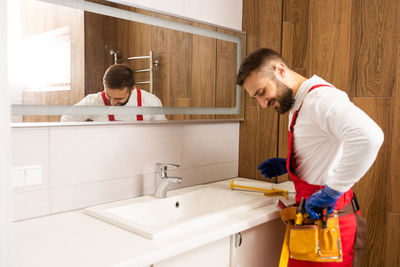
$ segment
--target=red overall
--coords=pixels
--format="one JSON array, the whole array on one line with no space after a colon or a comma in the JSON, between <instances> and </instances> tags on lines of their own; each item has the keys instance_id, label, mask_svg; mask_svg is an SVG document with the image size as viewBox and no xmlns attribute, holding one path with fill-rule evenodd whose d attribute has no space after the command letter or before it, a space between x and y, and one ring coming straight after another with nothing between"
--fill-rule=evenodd
<instances>
[{"instance_id":1,"label":"red overall","mask_svg":"<svg viewBox=\"0 0 400 267\"><path fill-rule=\"evenodd\" d=\"M136 89L137 91L137 106L142 106L141 91L140 89ZM102 91L101 95L105 106L109 106L110 105L108 99L106 98L105 91ZM109 119L109 121L115 121L115 119L114 115L108 115ZM143 121L143 116L141 115L137 115L137 121Z\"/></svg>"},{"instance_id":2,"label":"red overall","mask_svg":"<svg viewBox=\"0 0 400 267\"><path fill-rule=\"evenodd\" d=\"M353 251L353 246L356 230L356 220L354 214L350 214L339 218L340 231L342 243L343 257L343 262L324 263L301 261L299 260L289 259L288 267L315 267L319 266L330 267L352 267ZM299 205L301 198L303 197L307 198L315 192L323 188L325 186L310 184L296 176L296 165L294 157L293 145L294 139L294 126L296 122L298 114L302 106L303 102L293 115L289 132L287 166L288 174L293 182L296 190L296 205ZM335 207L336 210L340 210L350 202L353 196L352 188L341 196L337 201ZM331 87L330 85L320 84L312 87L307 93L307 94L316 88L326 86Z\"/></svg>"}]
</instances>

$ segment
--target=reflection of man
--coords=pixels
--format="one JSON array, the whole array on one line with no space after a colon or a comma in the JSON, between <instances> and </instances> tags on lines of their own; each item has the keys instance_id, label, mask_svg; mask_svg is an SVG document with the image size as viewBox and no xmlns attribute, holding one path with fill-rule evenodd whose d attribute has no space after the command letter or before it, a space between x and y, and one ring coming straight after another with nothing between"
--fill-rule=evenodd
<instances>
[{"instance_id":1,"label":"reflection of man","mask_svg":"<svg viewBox=\"0 0 400 267\"><path fill-rule=\"evenodd\" d=\"M87 105L124 106L162 106L160 99L158 97L143 90L137 89L134 85L134 73L128 66L121 64L117 64L109 67L106 71L103 78L104 91L94 94L89 94L76 105ZM130 121L153 120L166 120L165 115L141 115L120 114L116 115L64 115L60 118L62 122L73 121Z\"/></svg>"},{"instance_id":2,"label":"reflection of man","mask_svg":"<svg viewBox=\"0 0 400 267\"><path fill-rule=\"evenodd\" d=\"M296 205L304 197L306 201L305 207L310 217L317 220L323 211L330 213L334 209L338 210L339 216L340 231L343 253L343 263L319 263L290 259L288 266L352 266L353 254L355 263L359 259L363 246L363 232L365 223L359 217L355 198L351 187L361 179L374 162L384 139L383 133L379 126L365 113L350 101L347 94L315 75L308 79L290 69L287 63L279 54L272 50L264 48L254 52L245 59L240 68L237 78L237 83L243 86L250 96L257 99L262 108L273 107L280 115L289 111L289 147L288 158L273 158L265 161L258 167L264 175L269 178L288 173L295 186L296 192Z\"/></svg>"}]
</instances>

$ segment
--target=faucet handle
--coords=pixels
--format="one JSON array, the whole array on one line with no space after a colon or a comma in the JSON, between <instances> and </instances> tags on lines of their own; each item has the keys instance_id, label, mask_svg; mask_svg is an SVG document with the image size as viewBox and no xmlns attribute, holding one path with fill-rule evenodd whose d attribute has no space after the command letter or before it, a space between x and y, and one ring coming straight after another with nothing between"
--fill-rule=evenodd
<instances>
[{"instance_id":1,"label":"faucet handle","mask_svg":"<svg viewBox=\"0 0 400 267\"><path fill-rule=\"evenodd\" d=\"M168 166L170 166L177 167L177 168L181 166L179 164L165 163L156 163L156 164L160 169L160 176L163 178L168 178L167 172Z\"/></svg>"}]
</instances>

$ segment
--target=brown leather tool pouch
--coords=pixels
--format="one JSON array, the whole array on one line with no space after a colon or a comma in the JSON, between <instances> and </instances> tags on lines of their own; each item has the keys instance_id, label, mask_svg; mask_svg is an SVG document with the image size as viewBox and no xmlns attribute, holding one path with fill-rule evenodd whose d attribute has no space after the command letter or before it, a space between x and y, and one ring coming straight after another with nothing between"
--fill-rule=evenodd
<instances>
[{"instance_id":1,"label":"brown leather tool pouch","mask_svg":"<svg viewBox=\"0 0 400 267\"><path fill-rule=\"evenodd\" d=\"M338 210L339 217L345 216L349 214L354 213L356 220L357 225L355 238L353 248L353 267L360 267L362 264L362 259L365 248L368 235L368 231L367 220L358 213L359 209L359 205L355 194L353 192L353 198L351 202L346 206L339 211Z\"/></svg>"}]
</instances>

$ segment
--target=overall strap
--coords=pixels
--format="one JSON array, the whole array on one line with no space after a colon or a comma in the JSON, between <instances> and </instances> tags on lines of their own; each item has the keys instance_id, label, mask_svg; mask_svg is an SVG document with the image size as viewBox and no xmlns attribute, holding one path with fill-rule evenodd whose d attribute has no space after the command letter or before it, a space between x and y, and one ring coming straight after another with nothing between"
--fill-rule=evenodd
<instances>
[{"instance_id":1,"label":"overall strap","mask_svg":"<svg viewBox=\"0 0 400 267\"><path fill-rule=\"evenodd\" d=\"M141 90L136 88L137 92L137 106L140 106L138 107L142 106ZM143 115L137 115L137 121L143 121Z\"/></svg>"},{"instance_id":2,"label":"overall strap","mask_svg":"<svg viewBox=\"0 0 400 267\"><path fill-rule=\"evenodd\" d=\"M108 99L106 98L105 91L102 91L101 94L103 101L105 106L110 106ZM115 119L114 115L108 115L109 121L115 121Z\"/></svg>"},{"instance_id":3,"label":"overall strap","mask_svg":"<svg viewBox=\"0 0 400 267\"><path fill-rule=\"evenodd\" d=\"M294 126L296 122L297 118L299 112L302 107L303 103L304 100L303 100L299 108L294 112L290 126L290 131L293 133ZM333 87L333 86L326 84L318 84L313 86L312 86L307 93L307 94L314 90L314 89L325 86L328 87Z\"/></svg>"}]
</instances>

